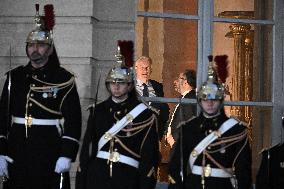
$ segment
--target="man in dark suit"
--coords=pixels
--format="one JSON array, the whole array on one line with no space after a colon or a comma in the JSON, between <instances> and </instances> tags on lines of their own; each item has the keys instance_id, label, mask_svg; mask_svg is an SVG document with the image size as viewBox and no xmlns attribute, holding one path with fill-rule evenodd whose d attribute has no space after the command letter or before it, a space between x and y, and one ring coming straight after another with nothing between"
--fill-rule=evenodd
<instances>
[{"instance_id":1,"label":"man in dark suit","mask_svg":"<svg viewBox=\"0 0 284 189\"><path fill-rule=\"evenodd\" d=\"M163 85L155 80L151 80L150 77L152 70L152 61L149 57L141 56L141 57L137 59L135 63L136 81L136 89L137 93L141 96L148 97L164 97ZM165 131L165 126L169 116L169 108L168 104L164 103L151 103L150 101L150 105L159 110L159 114L158 118L159 122L159 139L161 139Z\"/></svg>"},{"instance_id":2,"label":"man in dark suit","mask_svg":"<svg viewBox=\"0 0 284 189\"><path fill-rule=\"evenodd\" d=\"M174 143L178 140L179 136L181 122L183 122L191 118L196 115L196 105L188 104L177 104L175 108L172 113L171 118L169 122L168 130L166 138L171 147L173 147ZM196 72L193 70L187 70L184 72L180 73L178 77L174 82L175 90L179 93L181 94L180 98L185 98L196 99L196 94L195 90L196 86Z\"/></svg>"}]
</instances>

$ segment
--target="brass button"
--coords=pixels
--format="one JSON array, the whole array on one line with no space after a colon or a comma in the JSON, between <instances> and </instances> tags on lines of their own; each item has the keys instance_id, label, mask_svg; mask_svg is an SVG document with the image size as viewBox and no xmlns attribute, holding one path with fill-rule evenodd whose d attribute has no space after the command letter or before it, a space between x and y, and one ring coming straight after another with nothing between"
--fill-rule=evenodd
<instances>
[{"instance_id":1,"label":"brass button","mask_svg":"<svg viewBox=\"0 0 284 189\"><path fill-rule=\"evenodd\" d=\"M191 153L192 156L195 157L199 154L198 153L196 150L193 150Z\"/></svg>"},{"instance_id":2,"label":"brass button","mask_svg":"<svg viewBox=\"0 0 284 189\"><path fill-rule=\"evenodd\" d=\"M209 177L211 175L212 169L210 164L207 164L206 167L203 168L203 172L205 177Z\"/></svg>"}]
</instances>

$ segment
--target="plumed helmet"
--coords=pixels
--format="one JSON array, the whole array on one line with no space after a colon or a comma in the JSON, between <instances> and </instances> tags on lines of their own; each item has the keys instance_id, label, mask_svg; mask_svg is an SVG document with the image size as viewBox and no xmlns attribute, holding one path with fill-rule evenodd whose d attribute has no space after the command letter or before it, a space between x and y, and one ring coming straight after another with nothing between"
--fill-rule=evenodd
<instances>
[{"instance_id":1,"label":"plumed helmet","mask_svg":"<svg viewBox=\"0 0 284 189\"><path fill-rule=\"evenodd\" d=\"M204 82L197 92L197 97L199 103L202 100L223 100L225 95L225 90L224 85L218 82L217 74L214 69L213 61L213 57L212 55L207 58L209 58L209 62L208 71L207 81Z\"/></svg>"},{"instance_id":2,"label":"plumed helmet","mask_svg":"<svg viewBox=\"0 0 284 189\"><path fill-rule=\"evenodd\" d=\"M50 44L50 46L53 42L53 35L52 37L53 32L53 28L55 24L55 18L52 4L45 5L44 8L45 15L44 16L40 16L39 13L39 4L37 4L35 5L36 9L36 14L34 18L35 26L35 27L28 35L26 41L26 43L41 43Z\"/></svg>"},{"instance_id":3,"label":"plumed helmet","mask_svg":"<svg viewBox=\"0 0 284 189\"><path fill-rule=\"evenodd\" d=\"M126 46L123 44L129 44L130 42L133 44L132 41L123 41L122 43L120 40L117 48L117 52L115 56L117 65L109 71L105 83L115 82L132 83L133 81L133 72L132 68L128 68L125 63L126 62L125 58L121 53L123 49L120 48ZM131 46L133 47L133 45Z\"/></svg>"}]
</instances>

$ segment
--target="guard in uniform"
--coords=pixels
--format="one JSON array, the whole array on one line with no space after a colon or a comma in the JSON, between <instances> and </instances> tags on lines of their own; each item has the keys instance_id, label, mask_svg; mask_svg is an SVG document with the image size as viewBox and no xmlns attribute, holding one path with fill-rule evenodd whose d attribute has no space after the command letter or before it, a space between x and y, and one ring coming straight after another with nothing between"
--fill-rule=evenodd
<instances>
[{"instance_id":1,"label":"guard in uniform","mask_svg":"<svg viewBox=\"0 0 284 189\"><path fill-rule=\"evenodd\" d=\"M89 127L85 136L91 139L91 154L90 158L82 158L80 163L82 171L86 171L86 183L81 183L88 189L151 189L155 188L156 182L156 172L158 163L159 153L157 125L157 119L155 114L149 109L150 107L146 104L139 102L136 96L133 83L133 75L132 70L124 66L124 59L118 47L117 58L118 66L111 69L107 76L105 83L107 88L111 95L108 99L97 105L92 116L89 119ZM88 145L89 139L84 140L82 149L89 149L84 145ZM82 187L77 185L77 189Z\"/></svg>"},{"instance_id":2,"label":"guard in uniform","mask_svg":"<svg viewBox=\"0 0 284 189\"><path fill-rule=\"evenodd\" d=\"M282 142L272 147L262 150L261 155L262 155L262 159L260 167L257 174L256 181L256 189L283 189L284 187L284 143ZM282 125L284 129L284 117L282 117Z\"/></svg>"},{"instance_id":3,"label":"guard in uniform","mask_svg":"<svg viewBox=\"0 0 284 189\"><path fill-rule=\"evenodd\" d=\"M52 29L54 25L54 14L52 5L44 6L45 16L39 16L39 6L37 3L36 8L35 22L36 26L34 30L29 33L26 42L26 49L27 55L30 60L26 66L20 66L8 72L6 81L3 90L0 103L0 176L4 176L8 180L5 185L13 189L55 189L60 187L61 173L69 171L71 167L71 162L75 160L79 145L79 140L81 132L81 110L79 98L75 83L75 78L73 74L61 67L54 45L52 35Z\"/></svg>"},{"instance_id":4,"label":"guard in uniform","mask_svg":"<svg viewBox=\"0 0 284 189\"><path fill-rule=\"evenodd\" d=\"M198 103L202 111L199 116L188 121L182 126L182 134L179 139L169 166L169 188L182 189L180 188L193 189L249 189L251 186L251 152L248 139L248 129L243 123L233 118L228 118L225 114L223 109L224 91L223 85L217 82L216 74L213 68L212 55L209 60L208 77L207 81L203 83L197 94Z\"/></svg>"}]
</instances>

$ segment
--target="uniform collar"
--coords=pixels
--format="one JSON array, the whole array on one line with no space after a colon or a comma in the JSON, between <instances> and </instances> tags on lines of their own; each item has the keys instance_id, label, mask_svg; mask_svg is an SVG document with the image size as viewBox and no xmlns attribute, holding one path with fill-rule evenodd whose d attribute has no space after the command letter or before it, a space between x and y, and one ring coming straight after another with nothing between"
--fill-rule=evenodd
<instances>
[{"instance_id":1,"label":"uniform collar","mask_svg":"<svg viewBox=\"0 0 284 189\"><path fill-rule=\"evenodd\" d=\"M53 70L57 69L60 66L56 64L55 64L49 60L48 61L44 66L43 66L39 68L34 68L31 63L29 60L29 62L26 66L26 67L28 71L28 72L33 73L47 73L52 71Z\"/></svg>"}]
</instances>

